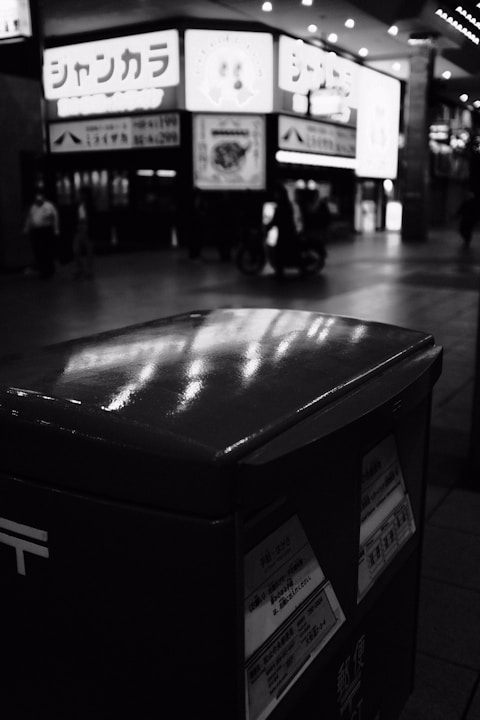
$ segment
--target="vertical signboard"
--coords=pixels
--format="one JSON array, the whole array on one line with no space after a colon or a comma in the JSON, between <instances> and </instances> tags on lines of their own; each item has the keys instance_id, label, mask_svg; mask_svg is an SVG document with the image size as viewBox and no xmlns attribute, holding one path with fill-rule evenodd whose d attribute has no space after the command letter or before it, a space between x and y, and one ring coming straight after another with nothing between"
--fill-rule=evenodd
<instances>
[{"instance_id":1,"label":"vertical signboard","mask_svg":"<svg viewBox=\"0 0 480 720\"><path fill-rule=\"evenodd\" d=\"M400 109L400 81L365 67L361 67L359 79L359 101L357 131L357 168L356 173L359 177L393 179L397 177Z\"/></svg>"},{"instance_id":2,"label":"vertical signboard","mask_svg":"<svg viewBox=\"0 0 480 720\"><path fill-rule=\"evenodd\" d=\"M216 190L223 189L236 190L261 190L265 188L265 155L265 120L262 116L201 114L194 117L193 134L194 183L197 188Z\"/></svg>"},{"instance_id":3,"label":"vertical signboard","mask_svg":"<svg viewBox=\"0 0 480 720\"><path fill-rule=\"evenodd\" d=\"M185 66L186 108L192 111L243 112L253 112L268 113L273 110L273 39L271 34L258 32L202 30L185 30Z\"/></svg>"}]
</instances>

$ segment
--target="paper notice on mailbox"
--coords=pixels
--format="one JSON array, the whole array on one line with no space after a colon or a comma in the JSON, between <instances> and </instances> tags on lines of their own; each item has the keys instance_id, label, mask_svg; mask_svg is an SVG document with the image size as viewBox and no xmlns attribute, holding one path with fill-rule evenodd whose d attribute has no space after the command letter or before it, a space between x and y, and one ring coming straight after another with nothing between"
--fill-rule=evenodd
<instances>
[{"instance_id":1,"label":"paper notice on mailbox","mask_svg":"<svg viewBox=\"0 0 480 720\"><path fill-rule=\"evenodd\" d=\"M362 464L361 519L359 544L358 603L372 586L379 575L390 563L406 542L415 532L415 523L411 505L406 488L394 436L390 435L364 456Z\"/></svg>"},{"instance_id":2,"label":"paper notice on mailbox","mask_svg":"<svg viewBox=\"0 0 480 720\"><path fill-rule=\"evenodd\" d=\"M344 615L331 584L327 581L296 514L250 551L245 557L245 676L247 720L263 720L268 716L345 620Z\"/></svg>"}]
</instances>

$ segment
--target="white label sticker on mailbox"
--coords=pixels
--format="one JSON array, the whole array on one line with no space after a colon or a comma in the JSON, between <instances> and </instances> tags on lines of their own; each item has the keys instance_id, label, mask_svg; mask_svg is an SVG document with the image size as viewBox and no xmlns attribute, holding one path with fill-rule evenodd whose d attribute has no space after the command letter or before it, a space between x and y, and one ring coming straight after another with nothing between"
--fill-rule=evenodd
<instances>
[{"instance_id":1,"label":"white label sticker on mailbox","mask_svg":"<svg viewBox=\"0 0 480 720\"><path fill-rule=\"evenodd\" d=\"M293 516L245 556L245 613L246 703L248 720L264 720L281 700L284 695L344 622L345 618L331 585L326 579L297 516Z\"/></svg>"},{"instance_id":2,"label":"white label sticker on mailbox","mask_svg":"<svg viewBox=\"0 0 480 720\"><path fill-rule=\"evenodd\" d=\"M358 582L358 601L360 601L379 575L385 569L405 543L414 533L416 529L410 502L405 486L394 435L389 435L363 458L362 469L361 514Z\"/></svg>"}]
</instances>

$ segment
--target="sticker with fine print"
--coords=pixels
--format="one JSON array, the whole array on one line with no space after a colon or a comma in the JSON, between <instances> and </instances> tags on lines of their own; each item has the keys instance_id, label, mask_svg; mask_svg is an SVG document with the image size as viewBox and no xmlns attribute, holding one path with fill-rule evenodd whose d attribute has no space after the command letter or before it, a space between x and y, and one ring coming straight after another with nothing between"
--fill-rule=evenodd
<instances>
[{"instance_id":1,"label":"sticker with fine print","mask_svg":"<svg viewBox=\"0 0 480 720\"><path fill-rule=\"evenodd\" d=\"M247 720L265 720L343 623L345 618L332 586L325 577L297 515L294 515L248 553L245 558L245 677Z\"/></svg>"},{"instance_id":2,"label":"sticker with fine print","mask_svg":"<svg viewBox=\"0 0 480 720\"><path fill-rule=\"evenodd\" d=\"M405 485L394 435L390 435L364 456L362 463L361 516L359 548L358 591L357 601L360 602L377 578L390 563L410 537L414 534L416 529L411 504Z\"/></svg>"}]
</instances>

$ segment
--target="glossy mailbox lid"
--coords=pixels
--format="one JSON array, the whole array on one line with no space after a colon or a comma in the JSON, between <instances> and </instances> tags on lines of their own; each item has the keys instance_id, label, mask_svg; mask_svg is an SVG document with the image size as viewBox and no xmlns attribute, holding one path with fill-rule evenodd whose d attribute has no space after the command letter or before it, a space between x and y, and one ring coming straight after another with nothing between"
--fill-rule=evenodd
<instances>
[{"instance_id":1,"label":"glossy mailbox lid","mask_svg":"<svg viewBox=\"0 0 480 720\"><path fill-rule=\"evenodd\" d=\"M193 312L53 346L35 355L0 364L0 420L3 424L28 425L30 434L43 433L46 443L61 443L64 437L87 439L96 444L114 443L111 448L128 446L158 456L212 465L239 458L313 413L319 413L318 436L328 432L328 425L322 426L321 410L343 398L347 419L349 391L361 384L373 381L389 368L415 356L421 356L434 348L433 336L416 331L344 317L293 310L243 308Z\"/></svg>"}]
</instances>

